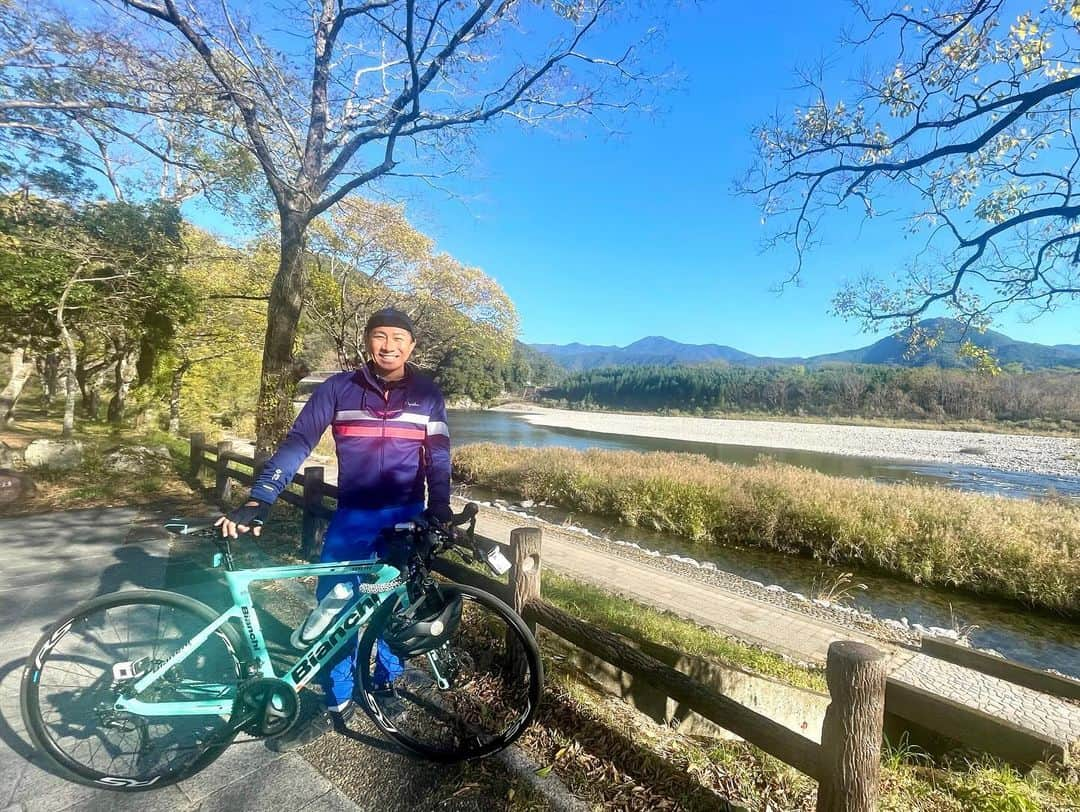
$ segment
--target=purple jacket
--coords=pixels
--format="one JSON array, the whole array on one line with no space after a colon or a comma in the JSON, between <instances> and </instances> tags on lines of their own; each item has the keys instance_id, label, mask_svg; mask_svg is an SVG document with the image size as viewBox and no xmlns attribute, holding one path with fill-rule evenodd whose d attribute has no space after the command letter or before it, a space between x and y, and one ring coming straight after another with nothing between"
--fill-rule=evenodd
<instances>
[{"instance_id":1,"label":"purple jacket","mask_svg":"<svg viewBox=\"0 0 1080 812\"><path fill-rule=\"evenodd\" d=\"M435 382L408 366L404 379L386 383L366 365L357 370L337 373L318 386L299 414L282 444L262 469L251 490L251 498L272 503L291 480L327 427L333 425L338 461L339 508L375 509L423 502L426 479L429 507L450 505L450 464L449 435L444 400Z\"/></svg>"}]
</instances>

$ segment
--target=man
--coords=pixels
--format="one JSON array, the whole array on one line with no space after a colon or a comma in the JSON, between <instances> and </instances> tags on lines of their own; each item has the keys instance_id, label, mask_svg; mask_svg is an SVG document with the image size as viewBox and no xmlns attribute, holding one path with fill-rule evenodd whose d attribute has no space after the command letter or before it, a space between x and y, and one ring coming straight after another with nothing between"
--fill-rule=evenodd
<instances>
[{"instance_id":1,"label":"man","mask_svg":"<svg viewBox=\"0 0 1080 812\"><path fill-rule=\"evenodd\" d=\"M374 313L366 324L364 338L370 360L357 371L344 371L329 378L314 391L285 438L253 484L248 502L216 522L223 534L234 538L250 529L258 536L271 507L328 427L332 425L338 457L338 507L326 532L321 561L332 562L375 557L374 543L380 530L415 517L423 511L426 482L428 518L444 523L450 520L450 453L444 399L436 384L407 363L415 347L415 329L409 317L398 309L386 308ZM344 726L352 716L356 644L344 647L320 672L327 711L286 735L296 744L307 742L335 726ZM374 677L389 688L401 671L400 662L380 640ZM315 596L320 600L341 580L356 583L356 576L320 577Z\"/></svg>"}]
</instances>

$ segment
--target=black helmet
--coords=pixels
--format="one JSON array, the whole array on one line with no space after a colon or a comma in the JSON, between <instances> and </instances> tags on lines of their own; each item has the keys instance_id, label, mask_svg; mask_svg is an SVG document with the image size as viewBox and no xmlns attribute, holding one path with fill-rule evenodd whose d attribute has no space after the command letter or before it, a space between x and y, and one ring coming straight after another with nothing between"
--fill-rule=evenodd
<instances>
[{"instance_id":1,"label":"black helmet","mask_svg":"<svg viewBox=\"0 0 1080 812\"><path fill-rule=\"evenodd\" d=\"M392 653L400 657L410 657L434 650L450 639L460 624L462 608L461 592L453 588L436 588L428 591L404 610L393 612L384 629L382 636Z\"/></svg>"}]
</instances>

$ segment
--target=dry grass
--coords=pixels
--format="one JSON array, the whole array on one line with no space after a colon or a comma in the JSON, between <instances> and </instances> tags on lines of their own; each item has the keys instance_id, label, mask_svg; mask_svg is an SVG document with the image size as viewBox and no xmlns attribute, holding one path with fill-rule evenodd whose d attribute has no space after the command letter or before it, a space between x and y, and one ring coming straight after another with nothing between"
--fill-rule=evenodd
<instances>
[{"instance_id":1,"label":"dry grass","mask_svg":"<svg viewBox=\"0 0 1080 812\"><path fill-rule=\"evenodd\" d=\"M1014 500L927 486L886 484L830 476L802 468L769 462L751 468L715 462L703 456L665 452L648 453L553 448L535 449L479 444L457 448L453 454L456 480L538 501L547 501L573 511L614 518L629 526L643 526L702 542L724 545L747 545L816 558L831 563L872 568L913 581L1004 598L1074 616L1080 614L1080 507L1063 503Z\"/></svg>"},{"instance_id":2,"label":"dry grass","mask_svg":"<svg viewBox=\"0 0 1080 812\"><path fill-rule=\"evenodd\" d=\"M138 432L127 429L119 430L103 424L78 424L74 439L80 441L84 448L83 465L67 471L41 469L26 471L35 485L34 495L0 506L0 516L22 515L57 510L156 503L165 500L182 503L194 500L194 492L176 474L186 468L187 442L157 431ZM139 475L112 469L105 460L109 452L122 446L168 446L173 462ZM51 418L21 418L18 425L0 430L0 440L15 449L23 449L34 439L43 438L59 440L61 421Z\"/></svg>"}]
</instances>

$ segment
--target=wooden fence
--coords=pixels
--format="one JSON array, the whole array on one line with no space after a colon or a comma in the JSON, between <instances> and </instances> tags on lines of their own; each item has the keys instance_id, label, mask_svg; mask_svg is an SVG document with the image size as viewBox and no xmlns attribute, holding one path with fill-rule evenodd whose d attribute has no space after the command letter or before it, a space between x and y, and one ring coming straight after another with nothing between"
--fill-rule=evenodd
<instances>
[{"instance_id":1,"label":"wooden fence","mask_svg":"<svg viewBox=\"0 0 1080 812\"><path fill-rule=\"evenodd\" d=\"M446 577L484 589L508 602L534 630L538 625L629 674L650 683L681 704L819 782L817 812L868 812L876 808L886 684L885 654L863 643L844 641L831 643L827 656L826 677L830 695L819 744L645 654L618 635L580 620L543 599L541 588L541 529L527 526L511 531L509 541L511 568L506 581L495 580L461 564L439 558L434 568ZM285 491L278 497L303 510L302 550L309 556L317 548L323 522L334 514L323 498L337 499L337 487L324 481L322 467L310 467L292 480L303 492ZM215 471L215 495L223 501L229 498L232 479L250 485L254 475L229 465L233 462L253 468L255 460L235 454L226 441L209 450L202 434L192 434L190 474L197 479L205 466Z\"/></svg>"}]
</instances>

